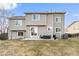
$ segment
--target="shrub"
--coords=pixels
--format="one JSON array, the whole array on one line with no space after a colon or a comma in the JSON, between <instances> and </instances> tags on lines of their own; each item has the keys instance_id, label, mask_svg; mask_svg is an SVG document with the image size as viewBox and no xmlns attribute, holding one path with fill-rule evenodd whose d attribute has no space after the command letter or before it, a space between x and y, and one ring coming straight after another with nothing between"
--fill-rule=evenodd
<instances>
[{"instance_id":1,"label":"shrub","mask_svg":"<svg viewBox=\"0 0 79 59\"><path fill-rule=\"evenodd\" d=\"M69 34L65 33L62 35L62 39L68 39L68 35Z\"/></svg>"},{"instance_id":2,"label":"shrub","mask_svg":"<svg viewBox=\"0 0 79 59\"><path fill-rule=\"evenodd\" d=\"M4 33L0 34L0 40L4 40L8 39L8 33Z\"/></svg>"}]
</instances>

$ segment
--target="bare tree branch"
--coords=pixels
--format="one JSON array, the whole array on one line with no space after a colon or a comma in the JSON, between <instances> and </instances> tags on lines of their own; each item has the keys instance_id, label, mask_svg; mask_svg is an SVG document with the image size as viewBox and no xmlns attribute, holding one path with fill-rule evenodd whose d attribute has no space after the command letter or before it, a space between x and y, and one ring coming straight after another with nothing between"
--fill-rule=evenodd
<instances>
[{"instance_id":1,"label":"bare tree branch","mask_svg":"<svg viewBox=\"0 0 79 59\"><path fill-rule=\"evenodd\" d=\"M0 29L1 33L5 33L6 29L7 31L8 25L8 21L7 17L14 15L14 12L13 14L11 9L11 11L9 10L5 10L7 9L4 8L0 9Z\"/></svg>"}]
</instances>

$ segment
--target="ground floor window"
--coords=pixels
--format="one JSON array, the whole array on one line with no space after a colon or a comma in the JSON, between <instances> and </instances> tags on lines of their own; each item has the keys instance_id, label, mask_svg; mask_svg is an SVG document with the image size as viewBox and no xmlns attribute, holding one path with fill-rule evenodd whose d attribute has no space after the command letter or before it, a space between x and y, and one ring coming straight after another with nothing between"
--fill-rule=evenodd
<instances>
[{"instance_id":1,"label":"ground floor window","mask_svg":"<svg viewBox=\"0 0 79 59\"><path fill-rule=\"evenodd\" d=\"M37 29L33 27L31 29L31 34L32 36L36 36L37 34Z\"/></svg>"},{"instance_id":2,"label":"ground floor window","mask_svg":"<svg viewBox=\"0 0 79 59\"><path fill-rule=\"evenodd\" d=\"M18 32L18 36L23 36L23 32Z\"/></svg>"},{"instance_id":3,"label":"ground floor window","mask_svg":"<svg viewBox=\"0 0 79 59\"><path fill-rule=\"evenodd\" d=\"M35 28L31 28L31 35L34 36L32 35L37 35L36 30L35 32Z\"/></svg>"},{"instance_id":4,"label":"ground floor window","mask_svg":"<svg viewBox=\"0 0 79 59\"><path fill-rule=\"evenodd\" d=\"M61 30L61 28L56 28L56 32L60 32Z\"/></svg>"},{"instance_id":5,"label":"ground floor window","mask_svg":"<svg viewBox=\"0 0 79 59\"><path fill-rule=\"evenodd\" d=\"M30 33L31 37L37 37L38 35L38 27L31 27L30 29Z\"/></svg>"}]
</instances>

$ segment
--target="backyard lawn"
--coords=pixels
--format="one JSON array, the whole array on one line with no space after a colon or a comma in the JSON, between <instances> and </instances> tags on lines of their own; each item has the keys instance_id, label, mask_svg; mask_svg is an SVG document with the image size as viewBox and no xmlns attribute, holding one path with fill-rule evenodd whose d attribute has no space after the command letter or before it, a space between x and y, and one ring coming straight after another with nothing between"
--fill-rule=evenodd
<instances>
[{"instance_id":1,"label":"backyard lawn","mask_svg":"<svg viewBox=\"0 0 79 59\"><path fill-rule=\"evenodd\" d=\"M33 56L31 55L38 56L70 56L70 55L72 56L75 55L73 56L78 55L79 57L79 40L77 39L68 39L70 40L63 39L65 40L62 39L60 40L0 40L0 56L6 56L4 55L9 56Z\"/></svg>"}]
</instances>

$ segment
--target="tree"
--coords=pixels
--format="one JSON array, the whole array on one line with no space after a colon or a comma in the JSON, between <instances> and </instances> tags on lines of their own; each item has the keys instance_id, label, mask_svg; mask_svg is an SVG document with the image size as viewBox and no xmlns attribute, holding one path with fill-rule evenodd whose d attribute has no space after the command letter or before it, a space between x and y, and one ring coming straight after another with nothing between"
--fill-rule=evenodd
<instances>
[{"instance_id":1,"label":"tree","mask_svg":"<svg viewBox=\"0 0 79 59\"><path fill-rule=\"evenodd\" d=\"M8 17L13 15L15 14L11 11L13 10L8 10L3 7L4 8L0 8L0 28L1 34L7 32L8 26Z\"/></svg>"}]
</instances>

